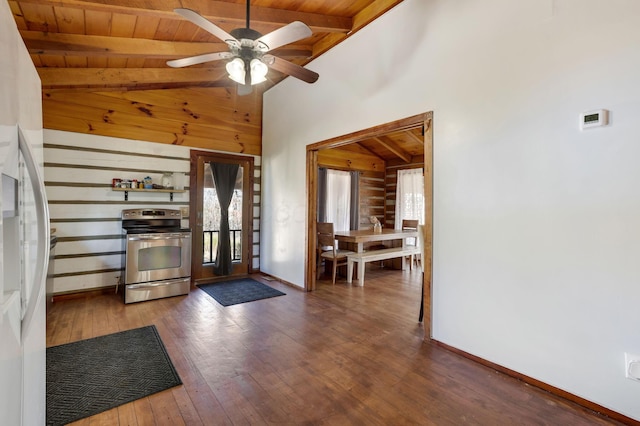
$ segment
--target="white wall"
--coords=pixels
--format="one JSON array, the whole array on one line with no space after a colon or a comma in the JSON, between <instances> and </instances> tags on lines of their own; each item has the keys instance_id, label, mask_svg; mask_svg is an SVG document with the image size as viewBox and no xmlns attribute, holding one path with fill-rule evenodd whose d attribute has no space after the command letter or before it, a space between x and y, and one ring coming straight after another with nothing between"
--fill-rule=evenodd
<instances>
[{"instance_id":1,"label":"white wall","mask_svg":"<svg viewBox=\"0 0 640 426\"><path fill-rule=\"evenodd\" d=\"M636 127L640 110L640 3L632 0L461 0L406 0L376 22L307 66L320 74L319 82L311 86L290 78L266 92L264 105L262 270L302 286L305 242L305 145L426 111L434 111L434 199L433 338L640 420L640 384L624 378L624 351L640 354L640 261L640 141ZM579 131L579 113L600 108L611 110L611 123L608 127Z\"/></svg>"}]
</instances>

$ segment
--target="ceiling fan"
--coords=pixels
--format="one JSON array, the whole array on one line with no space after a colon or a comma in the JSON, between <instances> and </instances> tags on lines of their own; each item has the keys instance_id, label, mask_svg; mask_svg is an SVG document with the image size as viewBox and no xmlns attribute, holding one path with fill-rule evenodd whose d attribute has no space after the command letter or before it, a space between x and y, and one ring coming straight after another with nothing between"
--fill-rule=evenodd
<instances>
[{"instance_id":1,"label":"ceiling fan","mask_svg":"<svg viewBox=\"0 0 640 426\"><path fill-rule=\"evenodd\" d=\"M238 95L243 95L251 93L253 85L266 81L266 74L270 68L299 79L308 83L314 83L320 76L314 72L296 64L267 53L277 48L311 36L313 32L307 25L299 21L295 21L269 33L264 35L250 28L250 0L247 0L246 13L246 27L235 29L228 33L193 10L185 8L178 8L173 11L226 43L229 48L229 52L216 52L169 61L166 64L175 68L189 66L206 62L220 60L228 60L226 68L230 78L238 83Z\"/></svg>"}]
</instances>

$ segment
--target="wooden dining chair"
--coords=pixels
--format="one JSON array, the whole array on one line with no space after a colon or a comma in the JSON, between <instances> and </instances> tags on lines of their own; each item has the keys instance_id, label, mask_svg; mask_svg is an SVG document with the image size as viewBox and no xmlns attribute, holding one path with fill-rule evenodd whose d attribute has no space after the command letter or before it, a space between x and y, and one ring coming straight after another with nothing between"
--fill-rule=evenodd
<instances>
[{"instance_id":1,"label":"wooden dining chair","mask_svg":"<svg viewBox=\"0 0 640 426\"><path fill-rule=\"evenodd\" d=\"M403 219L402 222L402 230L406 230L417 231L418 229L419 221L415 220ZM406 238L405 246L408 248L416 248L418 243L416 237ZM413 264L415 259L417 266L417 260L416 256L412 254L408 256L409 258L409 267L412 271Z\"/></svg>"},{"instance_id":2,"label":"wooden dining chair","mask_svg":"<svg viewBox=\"0 0 640 426\"><path fill-rule=\"evenodd\" d=\"M333 223L321 222L317 222L317 279L320 279L320 269L323 261L332 261L333 265L332 282L335 285L337 271L337 267L340 266L347 265L347 256L351 254L355 254L355 252L347 250L342 250L337 248L337 243L335 239Z\"/></svg>"}]
</instances>

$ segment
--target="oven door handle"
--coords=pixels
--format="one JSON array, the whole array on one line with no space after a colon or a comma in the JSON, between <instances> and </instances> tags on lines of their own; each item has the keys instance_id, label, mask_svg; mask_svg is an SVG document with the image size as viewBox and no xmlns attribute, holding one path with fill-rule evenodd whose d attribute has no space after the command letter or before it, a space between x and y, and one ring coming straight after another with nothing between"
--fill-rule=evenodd
<instances>
[{"instance_id":1,"label":"oven door handle","mask_svg":"<svg viewBox=\"0 0 640 426\"><path fill-rule=\"evenodd\" d=\"M131 284L127 285L127 289L129 290L152 289L152 288L165 287L171 284L175 284L183 281L185 280L175 280L177 281L167 282L151 283L147 283Z\"/></svg>"},{"instance_id":2,"label":"oven door handle","mask_svg":"<svg viewBox=\"0 0 640 426\"><path fill-rule=\"evenodd\" d=\"M181 238L190 238L190 234L186 233L166 233L168 234L146 235L134 235L128 236L128 241L135 241L156 240L167 240Z\"/></svg>"}]
</instances>

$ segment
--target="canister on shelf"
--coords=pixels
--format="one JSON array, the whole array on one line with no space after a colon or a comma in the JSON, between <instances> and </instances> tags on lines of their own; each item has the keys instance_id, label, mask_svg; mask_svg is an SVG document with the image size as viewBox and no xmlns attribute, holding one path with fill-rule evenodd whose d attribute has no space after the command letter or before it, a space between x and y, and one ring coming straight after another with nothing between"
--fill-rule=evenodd
<instances>
[{"instance_id":1,"label":"canister on shelf","mask_svg":"<svg viewBox=\"0 0 640 426\"><path fill-rule=\"evenodd\" d=\"M166 172L164 172L162 178L162 187L166 189L173 189L173 177L172 173Z\"/></svg>"},{"instance_id":2,"label":"canister on shelf","mask_svg":"<svg viewBox=\"0 0 640 426\"><path fill-rule=\"evenodd\" d=\"M178 172L174 172L173 175L173 181L174 189L179 190L184 190L184 173Z\"/></svg>"}]
</instances>

